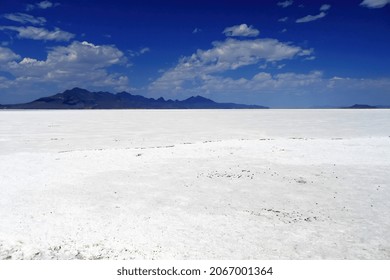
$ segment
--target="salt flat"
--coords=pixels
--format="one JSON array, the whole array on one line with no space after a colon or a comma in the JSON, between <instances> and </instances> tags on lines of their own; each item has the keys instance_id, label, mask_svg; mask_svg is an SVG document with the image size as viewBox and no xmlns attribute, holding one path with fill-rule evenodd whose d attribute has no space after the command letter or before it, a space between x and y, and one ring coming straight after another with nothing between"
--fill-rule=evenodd
<instances>
[{"instance_id":1,"label":"salt flat","mask_svg":"<svg viewBox=\"0 0 390 280\"><path fill-rule=\"evenodd\" d=\"M124 110L76 111L0 111L0 259L285 259L390 259L390 110Z\"/></svg>"}]
</instances>

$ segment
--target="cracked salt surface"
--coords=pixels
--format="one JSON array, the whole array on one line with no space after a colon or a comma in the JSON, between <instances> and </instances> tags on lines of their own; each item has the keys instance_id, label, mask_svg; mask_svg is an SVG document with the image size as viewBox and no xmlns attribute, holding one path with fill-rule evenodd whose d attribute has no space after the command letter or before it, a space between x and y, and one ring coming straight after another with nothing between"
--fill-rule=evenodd
<instances>
[{"instance_id":1,"label":"cracked salt surface","mask_svg":"<svg viewBox=\"0 0 390 280\"><path fill-rule=\"evenodd\" d=\"M390 185L390 145L389 110L133 110L100 111L0 111L0 259L389 259L390 255Z\"/></svg>"}]
</instances>

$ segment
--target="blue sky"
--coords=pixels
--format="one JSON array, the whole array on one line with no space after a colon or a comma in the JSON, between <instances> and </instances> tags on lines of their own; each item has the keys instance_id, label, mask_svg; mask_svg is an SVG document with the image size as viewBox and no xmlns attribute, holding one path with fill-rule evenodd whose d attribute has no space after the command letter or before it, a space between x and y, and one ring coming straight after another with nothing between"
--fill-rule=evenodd
<instances>
[{"instance_id":1,"label":"blue sky","mask_svg":"<svg viewBox=\"0 0 390 280\"><path fill-rule=\"evenodd\" d=\"M219 101L264 105L275 107L345 106L360 103L375 105L390 105L390 0L320 1L280 0L198 1L117 0L107 1L67 0L34 1L2 0L0 6L0 104L30 101L40 97L54 94L76 86L91 90L117 92L126 91L151 97L182 99L195 95L201 95Z\"/></svg>"}]
</instances>

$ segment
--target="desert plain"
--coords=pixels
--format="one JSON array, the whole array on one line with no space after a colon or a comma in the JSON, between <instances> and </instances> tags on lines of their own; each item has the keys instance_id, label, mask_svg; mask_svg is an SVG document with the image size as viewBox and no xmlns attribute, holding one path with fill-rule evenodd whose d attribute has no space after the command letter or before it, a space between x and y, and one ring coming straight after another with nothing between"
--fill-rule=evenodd
<instances>
[{"instance_id":1,"label":"desert plain","mask_svg":"<svg viewBox=\"0 0 390 280\"><path fill-rule=\"evenodd\" d=\"M30 110L0 110L0 259L273 259L390 259L390 110L312 110Z\"/></svg>"}]
</instances>

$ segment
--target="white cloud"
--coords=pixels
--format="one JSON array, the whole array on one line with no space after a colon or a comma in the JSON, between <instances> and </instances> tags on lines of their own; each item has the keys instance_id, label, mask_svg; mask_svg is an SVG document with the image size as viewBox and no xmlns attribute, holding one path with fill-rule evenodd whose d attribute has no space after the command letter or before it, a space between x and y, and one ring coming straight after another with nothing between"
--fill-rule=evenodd
<instances>
[{"instance_id":1,"label":"white cloud","mask_svg":"<svg viewBox=\"0 0 390 280\"><path fill-rule=\"evenodd\" d=\"M192 87L198 83L202 84L206 81L214 80L217 76L229 70L235 70L244 66L257 64L267 62L275 62L293 58L297 56L306 56L311 54L312 50L305 50L299 47L272 39L238 40L229 38L222 42L213 42L213 48L206 50L199 50L190 56L181 58L175 67L166 71L162 76L151 84L150 90L160 91L164 90L169 91L180 91L188 85Z\"/></svg>"},{"instance_id":2,"label":"white cloud","mask_svg":"<svg viewBox=\"0 0 390 280\"><path fill-rule=\"evenodd\" d=\"M194 34L198 33L202 31L200 28L196 28L191 32Z\"/></svg>"},{"instance_id":3,"label":"white cloud","mask_svg":"<svg viewBox=\"0 0 390 280\"><path fill-rule=\"evenodd\" d=\"M0 62L3 63L9 62L15 60L20 59L20 56L16 54L11 50L8 48L0 47Z\"/></svg>"},{"instance_id":4,"label":"white cloud","mask_svg":"<svg viewBox=\"0 0 390 280\"><path fill-rule=\"evenodd\" d=\"M320 11L326 11L330 9L331 7L332 6L328 4L324 4L320 7Z\"/></svg>"},{"instance_id":5,"label":"white cloud","mask_svg":"<svg viewBox=\"0 0 390 280\"><path fill-rule=\"evenodd\" d=\"M5 53L6 63L0 64L0 70L11 74L16 79L8 81L8 86L12 88L22 88L28 91L30 87L36 87L45 83L45 87L63 88L80 87L85 86L89 88L106 88L118 90L129 90L128 78L123 75L113 73L109 73L108 68L114 65L126 64L126 59L123 53L114 46L108 45L97 45L87 42L80 42L76 41L67 46L58 46L50 49L45 60L40 60L33 58L25 57L22 59L11 52L5 52L0 49L0 53Z\"/></svg>"},{"instance_id":6,"label":"white cloud","mask_svg":"<svg viewBox=\"0 0 390 280\"><path fill-rule=\"evenodd\" d=\"M253 28L253 26L249 26L246 24L240 24L242 25L237 25L225 28L223 32L226 36L233 37L255 37L259 35L259 30Z\"/></svg>"},{"instance_id":7,"label":"white cloud","mask_svg":"<svg viewBox=\"0 0 390 280\"><path fill-rule=\"evenodd\" d=\"M52 2L48 1L43 1L39 3L38 2L37 6L42 9L46 9L54 6L54 4Z\"/></svg>"},{"instance_id":8,"label":"white cloud","mask_svg":"<svg viewBox=\"0 0 390 280\"><path fill-rule=\"evenodd\" d=\"M390 4L390 0L365 0L359 5L369 8L381 8L387 5L388 4Z\"/></svg>"},{"instance_id":9,"label":"white cloud","mask_svg":"<svg viewBox=\"0 0 390 280\"><path fill-rule=\"evenodd\" d=\"M7 78L0 76L0 89L4 89L3 90L8 88L9 84L9 80Z\"/></svg>"},{"instance_id":10,"label":"white cloud","mask_svg":"<svg viewBox=\"0 0 390 280\"><path fill-rule=\"evenodd\" d=\"M259 72L250 78L234 78L217 75L210 75L206 74L199 76L188 77L187 81L181 81L177 79L166 80L164 84L154 84L155 88L150 89L153 94L154 91L158 95L163 94L171 98L178 98L174 95L181 95L181 99L192 95L206 95L213 94L221 96L229 96L231 101L235 95L240 95L267 94L272 93L298 95L303 93L307 93L314 88L319 90L325 88L327 84L322 77L322 73L318 71L314 71L307 74L289 73L273 74L265 72ZM284 64L277 67L282 68Z\"/></svg>"},{"instance_id":11,"label":"white cloud","mask_svg":"<svg viewBox=\"0 0 390 280\"><path fill-rule=\"evenodd\" d=\"M185 66L202 67L203 70L208 69L208 72L218 72L228 70L233 70L246 65L255 64L262 60L265 61L276 61L291 58L303 51L301 48L280 42L274 39L239 40L233 39L228 39L222 42L213 42L213 48L205 51L199 50L190 57L181 59Z\"/></svg>"},{"instance_id":12,"label":"white cloud","mask_svg":"<svg viewBox=\"0 0 390 280\"><path fill-rule=\"evenodd\" d=\"M309 56L304 59L310 61L310 60L314 60L317 58L314 56Z\"/></svg>"},{"instance_id":13,"label":"white cloud","mask_svg":"<svg viewBox=\"0 0 390 280\"><path fill-rule=\"evenodd\" d=\"M148 52L150 52L150 48L146 47L144 49L143 47L140 51L140 54L144 54Z\"/></svg>"},{"instance_id":14,"label":"white cloud","mask_svg":"<svg viewBox=\"0 0 390 280\"><path fill-rule=\"evenodd\" d=\"M286 22L288 19L288 17L284 17L277 20L280 22Z\"/></svg>"},{"instance_id":15,"label":"white cloud","mask_svg":"<svg viewBox=\"0 0 390 280\"><path fill-rule=\"evenodd\" d=\"M307 74L288 72L273 75L265 72L260 72L249 79L241 78L237 79L217 77L213 77L205 82L198 90L207 92L230 93L228 92L244 94L275 93L285 93L293 95L309 95L314 92L312 91L326 93L331 90L338 92L354 89L359 90L364 90L376 88L385 89L390 87L390 78L378 79L358 79L337 77L331 78L324 78L322 71L313 71Z\"/></svg>"},{"instance_id":16,"label":"white cloud","mask_svg":"<svg viewBox=\"0 0 390 280\"><path fill-rule=\"evenodd\" d=\"M317 15L308 15L304 17L300 18L296 20L296 23L304 23L313 21L317 20L326 16L326 13L322 12L321 12Z\"/></svg>"},{"instance_id":17,"label":"white cloud","mask_svg":"<svg viewBox=\"0 0 390 280\"><path fill-rule=\"evenodd\" d=\"M42 61L27 57L22 59L20 62L15 61L8 63L6 70L17 76L47 76L46 74L57 70L64 73L72 74L72 70L76 72L92 71L105 68L115 64L123 63L126 60L123 53L114 46L106 45L99 46L85 41L83 42L74 41L69 46L58 46L51 49L48 53L47 59Z\"/></svg>"},{"instance_id":18,"label":"white cloud","mask_svg":"<svg viewBox=\"0 0 390 280\"><path fill-rule=\"evenodd\" d=\"M46 9L58 6L60 5L59 3L55 3L48 1L45 0L34 4L28 4L26 7L26 11L30 11L34 9Z\"/></svg>"},{"instance_id":19,"label":"white cloud","mask_svg":"<svg viewBox=\"0 0 390 280\"><path fill-rule=\"evenodd\" d=\"M293 0L285 0L287 1L279 2L278 1L277 5L283 8L286 8L292 5L293 4Z\"/></svg>"},{"instance_id":20,"label":"white cloud","mask_svg":"<svg viewBox=\"0 0 390 280\"><path fill-rule=\"evenodd\" d=\"M280 73L289 59L298 58L305 60L315 60L314 49L306 49L273 39L240 40L229 38L224 41L214 42L212 48L205 50L198 50L191 55L181 58L173 68L163 71L160 77L149 85L146 93L151 96L164 96L168 98L181 99L194 95L201 95L234 102L254 103L275 106L298 104L302 106L310 106L314 104L332 104L339 105L349 102L363 102L371 97L367 94L375 90L382 96L389 93L390 83L390 78L374 79L356 79L344 77L326 78L321 71L314 71L307 73L284 72ZM243 67L250 65L255 66L247 69L253 72L252 76L248 76L248 71L237 71ZM264 70L272 67L274 73Z\"/></svg>"},{"instance_id":21,"label":"white cloud","mask_svg":"<svg viewBox=\"0 0 390 280\"><path fill-rule=\"evenodd\" d=\"M146 47L142 48L138 51L128 50L129 55L132 57L137 57L144 54L148 52L150 52L150 48L149 47Z\"/></svg>"},{"instance_id":22,"label":"white cloud","mask_svg":"<svg viewBox=\"0 0 390 280\"><path fill-rule=\"evenodd\" d=\"M3 15L3 17L9 20L21 23L22 24L45 25L44 24L46 23L46 19L42 17L35 17L27 14L21 13L15 13L11 14L7 14Z\"/></svg>"},{"instance_id":23,"label":"white cloud","mask_svg":"<svg viewBox=\"0 0 390 280\"><path fill-rule=\"evenodd\" d=\"M296 20L296 23L304 23L314 21L322 18L326 16L328 14L324 12L328 11L331 7L331 5L327 4L322 4L320 8L320 13L316 15L308 15L304 17L300 18Z\"/></svg>"},{"instance_id":24,"label":"white cloud","mask_svg":"<svg viewBox=\"0 0 390 280\"><path fill-rule=\"evenodd\" d=\"M293 106L299 104L302 106L311 106L317 104L352 105L348 102L368 102L356 100L370 100L370 96L368 93L374 90L384 94L389 93L390 83L390 78L374 79L355 79L342 77L324 78L322 71L314 71L307 73L299 73L289 72L273 74L261 71L249 78L236 78L226 77L219 75L206 75L189 77L185 83L174 78L170 83L166 82L165 87L155 88L151 88L150 94L158 96L162 94L167 97L183 99L195 95L201 95L210 97L217 96L222 99L233 101L249 103L276 106ZM342 101L346 94L349 96L346 101ZM329 101L332 99L336 101Z\"/></svg>"},{"instance_id":25,"label":"white cloud","mask_svg":"<svg viewBox=\"0 0 390 280\"><path fill-rule=\"evenodd\" d=\"M14 31L18 33L18 37L24 39L42 40L49 41L68 41L74 37L75 35L57 28L56 27L54 31L50 31L44 28L40 28L31 26L24 27L8 26L0 26L0 30L9 30Z\"/></svg>"},{"instance_id":26,"label":"white cloud","mask_svg":"<svg viewBox=\"0 0 390 280\"><path fill-rule=\"evenodd\" d=\"M314 71L310 73L306 74L289 73L291 72L272 75L272 74L264 72L259 72L250 79L242 79L223 78L219 82L224 88L216 83L218 79L208 83L203 86L203 89L212 92L218 91L219 92L229 90L228 87L233 91L245 91L249 92L268 91L273 92L277 91L280 92L287 91L294 92L298 89L301 89L308 86L312 86L316 84L320 84L322 80L322 73L318 71Z\"/></svg>"},{"instance_id":27,"label":"white cloud","mask_svg":"<svg viewBox=\"0 0 390 280\"><path fill-rule=\"evenodd\" d=\"M300 51L298 54L298 56L310 56L314 51L314 49L307 49Z\"/></svg>"},{"instance_id":28,"label":"white cloud","mask_svg":"<svg viewBox=\"0 0 390 280\"><path fill-rule=\"evenodd\" d=\"M26 9L26 11L30 11L34 9L35 9L35 5L31 4L27 4L26 7L25 11Z\"/></svg>"}]
</instances>

